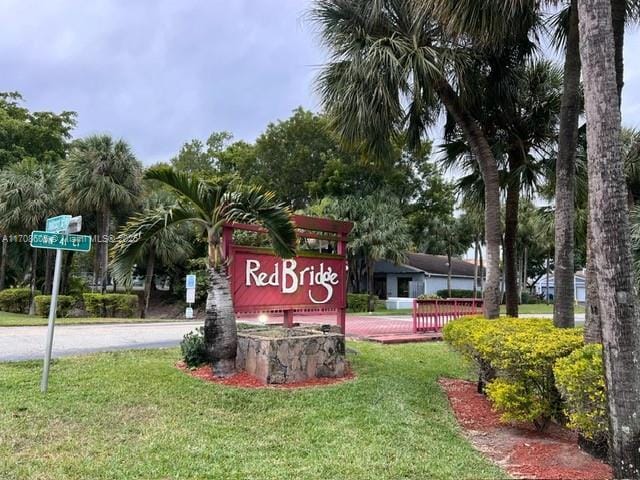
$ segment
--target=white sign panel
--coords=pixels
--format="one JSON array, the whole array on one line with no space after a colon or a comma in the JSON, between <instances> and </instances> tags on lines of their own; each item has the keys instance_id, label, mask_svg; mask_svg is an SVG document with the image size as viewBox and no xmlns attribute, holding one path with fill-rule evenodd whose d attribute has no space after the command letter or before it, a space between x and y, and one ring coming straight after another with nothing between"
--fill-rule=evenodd
<instances>
[{"instance_id":1,"label":"white sign panel","mask_svg":"<svg viewBox=\"0 0 640 480\"><path fill-rule=\"evenodd\" d=\"M195 289L196 287L196 275L192 274L186 276L186 289Z\"/></svg>"},{"instance_id":2,"label":"white sign panel","mask_svg":"<svg viewBox=\"0 0 640 480\"><path fill-rule=\"evenodd\" d=\"M190 288L186 290L186 303L193 304L191 303L195 303L195 288Z\"/></svg>"}]
</instances>

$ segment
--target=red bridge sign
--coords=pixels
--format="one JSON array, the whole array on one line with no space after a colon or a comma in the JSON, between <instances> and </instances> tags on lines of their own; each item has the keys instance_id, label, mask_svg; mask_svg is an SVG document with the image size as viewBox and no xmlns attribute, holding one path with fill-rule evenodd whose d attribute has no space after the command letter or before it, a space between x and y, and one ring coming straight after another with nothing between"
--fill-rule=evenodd
<instances>
[{"instance_id":1,"label":"red bridge sign","mask_svg":"<svg viewBox=\"0 0 640 480\"><path fill-rule=\"evenodd\" d=\"M334 253L320 253L313 251L300 250L295 258L283 259L276 256L270 249L237 245L232 242L232 229L238 229L264 232L261 228L254 225L236 224L225 226L225 250L230 261L230 276L234 307L236 313L264 313L283 312L285 325L291 326L293 322L293 313L304 311L336 311L343 333L346 304L347 272L346 247L347 236L352 227L351 223L297 215L292 218L299 237L327 240L332 247Z\"/></svg>"}]
</instances>

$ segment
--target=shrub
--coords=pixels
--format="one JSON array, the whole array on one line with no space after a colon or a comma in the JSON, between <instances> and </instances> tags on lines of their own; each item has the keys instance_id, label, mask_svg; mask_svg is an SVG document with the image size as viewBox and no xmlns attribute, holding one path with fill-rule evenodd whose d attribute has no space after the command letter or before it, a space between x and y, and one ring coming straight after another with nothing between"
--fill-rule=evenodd
<instances>
[{"instance_id":1,"label":"shrub","mask_svg":"<svg viewBox=\"0 0 640 480\"><path fill-rule=\"evenodd\" d=\"M369 295L365 293L365 294L348 293L347 298L347 308L349 312L364 312L368 311L368 303ZM384 302L380 300L377 296L374 296L374 308L376 309L380 308L384 306Z\"/></svg>"},{"instance_id":2,"label":"shrub","mask_svg":"<svg viewBox=\"0 0 640 480\"><path fill-rule=\"evenodd\" d=\"M207 359L206 350L204 340L204 331L203 326L197 329L184 335L180 345L182 355L185 362L188 366L193 367L206 363Z\"/></svg>"},{"instance_id":3,"label":"shrub","mask_svg":"<svg viewBox=\"0 0 640 480\"><path fill-rule=\"evenodd\" d=\"M131 294L112 294L84 293L83 298L86 311L92 316L99 317L132 317L136 312L138 308L138 296Z\"/></svg>"},{"instance_id":4,"label":"shrub","mask_svg":"<svg viewBox=\"0 0 640 480\"><path fill-rule=\"evenodd\" d=\"M75 297L66 295L58 295L56 314L59 317L67 317L77 301ZM35 302L36 314L42 317L48 317L50 308L51 299L51 295L39 295L34 298Z\"/></svg>"},{"instance_id":5,"label":"shrub","mask_svg":"<svg viewBox=\"0 0 640 480\"><path fill-rule=\"evenodd\" d=\"M447 289L437 290L436 295L441 298L473 298L473 290L459 289L451 289L451 295L449 295L449 290ZM478 299L482 298L482 293L479 289L476 293Z\"/></svg>"},{"instance_id":6,"label":"shrub","mask_svg":"<svg viewBox=\"0 0 640 480\"><path fill-rule=\"evenodd\" d=\"M481 380L490 380L486 388L487 395L496 409L500 411L504 421L533 421L538 428L544 428L550 418L557 417L562 413L560 396L555 386L553 367L557 359L568 355L582 345L582 331L578 329L559 329L554 327L551 320L541 319L521 319L509 318L490 320L474 317L451 322L445 329L444 337L455 348L468 358L476 362L480 370ZM496 379L487 378L495 375Z\"/></svg>"},{"instance_id":7,"label":"shrub","mask_svg":"<svg viewBox=\"0 0 640 480\"><path fill-rule=\"evenodd\" d=\"M442 297L441 297L436 294L422 294L417 297L418 300L425 300L438 299L442 299Z\"/></svg>"},{"instance_id":8,"label":"shrub","mask_svg":"<svg viewBox=\"0 0 640 480\"><path fill-rule=\"evenodd\" d=\"M88 291L88 286L87 281L85 278L74 276L70 276L68 280L68 284L67 291L68 295L75 297L78 301L82 300L82 295Z\"/></svg>"},{"instance_id":9,"label":"shrub","mask_svg":"<svg viewBox=\"0 0 640 480\"><path fill-rule=\"evenodd\" d=\"M574 351L566 357L557 360L554 369L557 387L564 400L564 411L568 419L568 426L576 430L588 439L598 443L606 442L608 425L604 372L602 358L602 346L598 344L590 344Z\"/></svg>"},{"instance_id":10,"label":"shrub","mask_svg":"<svg viewBox=\"0 0 640 480\"><path fill-rule=\"evenodd\" d=\"M14 313L29 313L31 294L30 288L12 288L0 291L0 310L2 311ZM38 295L41 293L37 290L34 295Z\"/></svg>"}]
</instances>

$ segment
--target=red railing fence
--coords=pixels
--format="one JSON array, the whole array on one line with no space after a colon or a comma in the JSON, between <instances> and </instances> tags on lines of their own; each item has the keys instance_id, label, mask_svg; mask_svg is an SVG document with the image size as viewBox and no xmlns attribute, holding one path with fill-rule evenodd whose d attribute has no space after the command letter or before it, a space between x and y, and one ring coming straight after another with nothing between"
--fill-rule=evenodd
<instances>
[{"instance_id":1,"label":"red railing fence","mask_svg":"<svg viewBox=\"0 0 640 480\"><path fill-rule=\"evenodd\" d=\"M426 299L422 300L414 299L413 306L413 332L439 332L450 321L463 316L482 313L483 299L455 298L449 299Z\"/></svg>"}]
</instances>

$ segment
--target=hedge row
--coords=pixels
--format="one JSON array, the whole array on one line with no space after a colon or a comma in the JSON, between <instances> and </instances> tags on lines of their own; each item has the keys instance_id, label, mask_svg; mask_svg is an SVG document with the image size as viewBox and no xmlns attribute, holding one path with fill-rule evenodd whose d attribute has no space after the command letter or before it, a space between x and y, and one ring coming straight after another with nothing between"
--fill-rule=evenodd
<instances>
[{"instance_id":1,"label":"hedge row","mask_svg":"<svg viewBox=\"0 0 640 480\"><path fill-rule=\"evenodd\" d=\"M348 293L347 296L347 308L349 312L365 312L369 309L368 305L369 295L367 294L362 294ZM375 309L384 307L384 302L380 300L377 296L374 296L374 305Z\"/></svg>"},{"instance_id":2,"label":"hedge row","mask_svg":"<svg viewBox=\"0 0 640 480\"><path fill-rule=\"evenodd\" d=\"M446 299L447 298L473 298L473 290L459 289L451 289L451 295L449 295L449 290L447 289L437 290L436 294L438 297ZM482 291L478 290L476 293L477 298L482 298Z\"/></svg>"},{"instance_id":3,"label":"hedge row","mask_svg":"<svg viewBox=\"0 0 640 480\"><path fill-rule=\"evenodd\" d=\"M29 313L31 294L30 288L11 288L0 291L0 311L15 313L22 313L26 314ZM34 295L39 295L40 291L36 291Z\"/></svg>"},{"instance_id":4,"label":"hedge row","mask_svg":"<svg viewBox=\"0 0 640 480\"><path fill-rule=\"evenodd\" d=\"M76 305L77 301L76 297L65 295L58 295L56 313L57 317L68 317L71 309ZM51 295L39 295L34 298L36 314L42 317L48 317L50 308L51 299Z\"/></svg>"},{"instance_id":5,"label":"hedge row","mask_svg":"<svg viewBox=\"0 0 640 480\"><path fill-rule=\"evenodd\" d=\"M479 388L484 390L495 408L500 411L504 421L531 421L539 428L543 429L552 418L561 421L567 418L569 426L575 429L587 438L596 440L606 435L606 412L604 400L604 379L601 356L597 346L584 346L582 329L561 329L554 327L551 320L502 318L495 320L473 317L467 317L449 323L444 329L444 338L457 350L476 365L479 375Z\"/></svg>"},{"instance_id":6,"label":"hedge row","mask_svg":"<svg viewBox=\"0 0 640 480\"><path fill-rule=\"evenodd\" d=\"M130 317L134 315L138 308L138 296L130 294L110 294L86 293L83 296L85 309L89 315L96 317Z\"/></svg>"}]
</instances>

